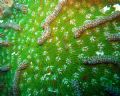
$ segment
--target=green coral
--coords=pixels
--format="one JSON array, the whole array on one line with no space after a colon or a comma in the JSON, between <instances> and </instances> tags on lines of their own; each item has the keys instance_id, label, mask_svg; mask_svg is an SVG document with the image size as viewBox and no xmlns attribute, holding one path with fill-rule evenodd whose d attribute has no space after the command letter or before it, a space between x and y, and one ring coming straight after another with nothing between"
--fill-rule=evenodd
<instances>
[{"instance_id":1,"label":"green coral","mask_svg":"<svg viewBox=\"0 0 120 96\"><path fill-rule=\"evenodd\" d=\"M79 83L81 88L80 92L85 96L106 96L107 92L106 94L101 86L101 82L113 84L118 87L120 86L120 73L119 69L115 66L111 64L107 65L106 64L102 64L95 66L91 66L83 64L82 59L96 55L111 55L115 56L120 57L120 43L114 42L109 42L106 38L106 34L111 33L119 33L120 29L119 28L120 23L118 18L114 21L98 27L87 31L79 38L75 40L74 35L75 29L82 25L90 20L95 20L93 19L99 18L110 15L116 9L112 6L119 3L119 1L116 3L116 0L113 0L113 2L108 2L112 0L108 0L93 0L80 0L82 1L76 0L68 0L73 2L69 3L63 7L63 9L54 21L50 25L51 31L51 35L49 39L41 46L37 43L38 38L40 38L44 32L44 29L40 26L45 20L47 16L51 14L58 3L58 0L18 0L18 2L24 4L28 5L28 13L24 14L13 9L13 15L7 18L4 18L4 22L13 21L20 25L22 30L20 31L16 31L12 29L5 29L0 28L0 32L6 36L4 37L0 37L0 40L12 42L12 45L8 47L4 47L0 46L0 66L7 65L11 66L11 71L4 74L0 74L0 85L5 86L1 89L0 87L0 96L7 96L11 89L13 83L13 79L16 71L20 64L25 60L27 60L29 67L21 74L19 87L20 87L21 96L75 96L73 86L72 88L71 81L76 79ZM106 11L107 12L102 11L105 6L110 9Z\"/></svg>"}]
</instances>

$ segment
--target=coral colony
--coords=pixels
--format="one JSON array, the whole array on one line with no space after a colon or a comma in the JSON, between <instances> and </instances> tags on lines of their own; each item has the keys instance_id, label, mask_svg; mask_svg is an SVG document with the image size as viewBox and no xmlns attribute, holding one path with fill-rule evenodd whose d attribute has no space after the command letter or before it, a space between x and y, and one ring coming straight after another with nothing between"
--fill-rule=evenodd
<instances>
[{"instance_id":1,"label":"coral colony","mask_svg":"<svg viewBox=\"0 0 120 96\"><path fill-rule=\"evenodd\" d=\"M0 96L120 96L120 0L0 0Z\"/></svg>"}]
</instances>

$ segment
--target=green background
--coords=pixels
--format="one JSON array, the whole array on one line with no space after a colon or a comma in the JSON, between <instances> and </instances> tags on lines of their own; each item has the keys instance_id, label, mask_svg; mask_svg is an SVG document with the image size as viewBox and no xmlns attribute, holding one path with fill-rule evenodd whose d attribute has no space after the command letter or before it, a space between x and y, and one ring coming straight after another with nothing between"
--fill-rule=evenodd
<instances>
[{"instance_id":1,"label":"green background","mask_svg":"<svg viewBox=\"0 0 120 96\"><path fill-rule=\"evenodd\" d=\"M49 40L41 46L37 45L37 41L44 31L41 26L47 16L53 11L55 7L58 3L58 0L18 0L18 2L28 5L28 13L24 14L20 12L13 9L13 15L7 18L3 18L4 22L13 21L17 23L21 26L22 30L20 31L15 31L11 29L0 29L0 33L4 33L6 36L0 39L11 42L13 44L9 47L0 47L0 66L7 65L11 65L11 70L6 74L0 74L0 84L4 83L4 87L0 89L0 96L7 96L12 85L15 72L21 62L25 60L29 61L29 68L22 73L20 78L21 78L19 86L20 86L21 96L75 96L74 91L71 84L71 80L75 79L79 81L80 85L81 93L82 91L83 96L107 96L104 90L101 86L102 83L108 84L112 84L118 87L120 86L120 72L117 66L111 64L107 65L103 64L95 66L84 65L82 62L82 59L88 57L96 55L96 53L104 53L104 55L114 55L120 57L120 44L112 42L107 41L105 34L110 33L116 33L120 32L120 21L118 20L106 24L90 30L88 30L78 39L74 39L74 30L88 20L92 20L103 16L107 16L115 10L112 6L117 0L112 0L112 3L107 0L73 0L73 4L67 4L60 13L56 19L52 22L50 26L52 31L51 32L52 34ZM102 9L106 6L110 7L110 10L109 10L104 13L103 14Z\"/></svg>"}]
</instances>

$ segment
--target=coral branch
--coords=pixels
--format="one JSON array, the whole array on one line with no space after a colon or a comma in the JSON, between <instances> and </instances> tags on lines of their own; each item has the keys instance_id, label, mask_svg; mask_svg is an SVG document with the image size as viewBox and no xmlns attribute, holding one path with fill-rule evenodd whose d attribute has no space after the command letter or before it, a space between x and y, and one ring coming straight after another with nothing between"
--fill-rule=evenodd
<instances>
[{"instance_id":1,"label":"coral branch","mask_svg":"<svg viewBox=\"0 0 120 96\"><path fill-rule=\"evenodd\" d=\"M12 92L10 93L14 96L20 96L20 90L19 86L21 73L23 70L27 69L28 65L28 63L27 62L23 62L18 68L16 71L13 82L12 91L11 89Z\"/></svg>"},{"instance_id":2,"label":"coral branch","mask_svg":"<svg viewBox=\"0 0 120 96\"><path fill-rule=\"evenodd\" d=\"M114 20L120 17L120 12L118 11L119 12L115 12L109 16L107 16L105 17L100 19L96 19L85 24L76 30L75 35L74 33L75 37L75 38L79 38L86 30L94 28L98 26L106 23Z\"/></svg>"},{"instance_id":3,"label":"coral branch","mask_svg":"<svg viewBox=\"0 0 120 96\"><path fill-rule=\"evenodd\" d=\"M51 29L48 25L45 29L45 31L41 38L38 39L38 44L41 45L50 37L51 33Z\"/></svg>"},{"instance_id":4,"label":"coral branch","mask_svg":"<svg viewBox=\"0 0 120 96\"><path fill-rule=\"evenodd\" d=\"M120 34L118 33L116 34L108 34L107 36L107 40L110 41L116 42L120 42Z\"/></svg>"},{"instance_id":5,"label":"coral branch","mask_svg":"<svg viewBox=\"0 0 120 96\"><path fill-rule=\"evenodd\" d=\"M101 64L114 64L119 66L120 68L120 58L115 56L103 55L105 56L93 56L83 60L83 63L86 64L92 65Z\"/></svg>"},{"instance_id":6,"label":"coral branch","mask_svg":"<svg viewBox=\"0 0 120 96\"><path fill-rule=\"evenodd\" d=\"M56 6L54 11L47 17L45 21L42 25L43 29L44 27L45 32L42 37L43 38L39 38L38 40L38 44L41 45L50 37L51 33L50 24L54 21L61 11L64 6L67 2L67 0L60 0L57 6Z\"/></svg>"},{"instance_id":7,"label":"coral branch","mask_svg":"<svg viewBox=\"0 0 120 96\"><path fill-rule=\"evenodd\" d=\"M9 28L13 29L17 31L20 31L21 29L19 25L15 23L9 22L7 23L0 23L0 28L9 29Z\"/></svg>"},{"instance_id":8,"label":"coral branch","mask_svg":"<svg viewBox=\"0 0 120 96\"><path fill-rule=\"evenodd\" d=\"M60 0L58 4L55 8L53 12L47 17L45 21L42 25L43 28L45 28L45 27L50 25L56 18L59 14L64 6L67 2L67 0Z\"/></svg>"}]
</instances>

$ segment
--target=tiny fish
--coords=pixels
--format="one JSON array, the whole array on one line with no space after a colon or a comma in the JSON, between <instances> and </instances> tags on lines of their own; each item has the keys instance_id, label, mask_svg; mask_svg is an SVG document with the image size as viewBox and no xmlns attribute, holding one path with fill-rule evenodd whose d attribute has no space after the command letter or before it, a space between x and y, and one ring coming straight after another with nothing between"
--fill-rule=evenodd
<instances>
[{"instance_id":1,"label":"tiny fish","mask_svg":"<svg viewBox=\"0 0 120 96\"><path fill-rule=\"evenodd\" d=\"M27 13L28 9L27 5L16 3L14 4L14 8L16 8L18 10L22 11L23 13Z\"/></svg>"},{"instance_id":2,"label":"tiny fish","mask_svg":"<svg viewBox=\"0 0 120 96\"><path fill-rule=\"evenodd\" d=\"M5 35L1 33L0 32L0 37L3 37Z\"/></svg>"},{"instance_id":3,"label":"tiny fish","mask_svg":"<svg viewBox=\"0 0 120 96\"><path fill-rule=\"evenodd\" d=\"M8 65L6 66L0 67L0 72L6 72L10 71L10 66Z\"/></svg>"},{"instance_id":4,"label":"tiny fish","mask_svg":"<svg viewBox=\"0 0 120 96\"><path fill-rule=\"evenodd\" d=\"M12 44L10 42L4 41L0 41L0 46L7 47L8 47Z\"/></svg>"}]
</instances>

